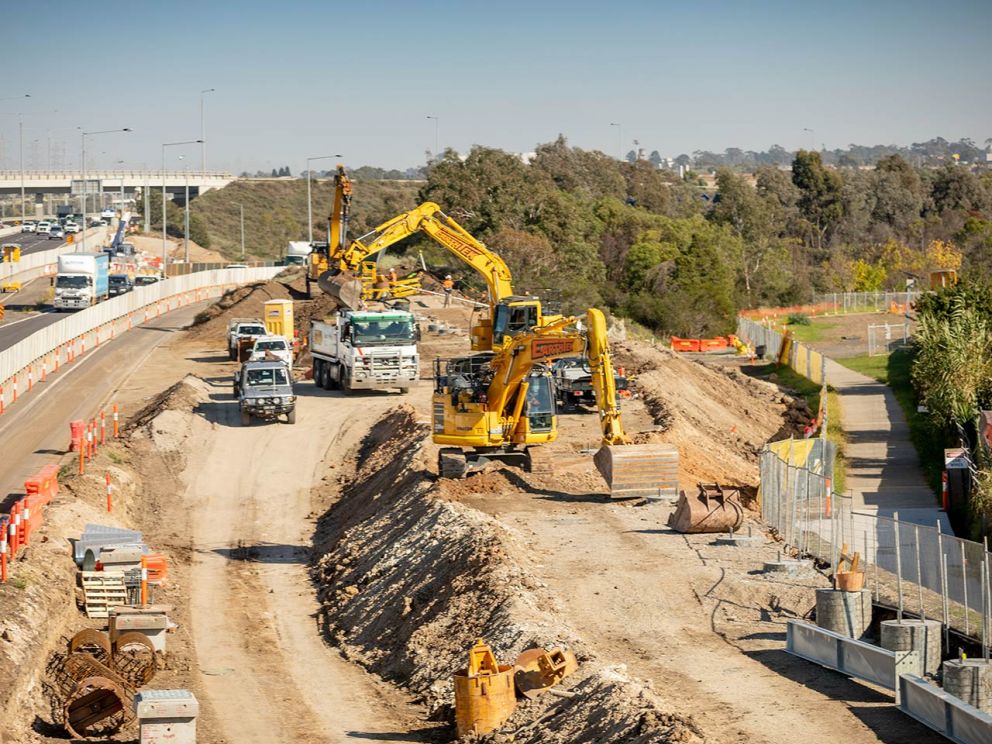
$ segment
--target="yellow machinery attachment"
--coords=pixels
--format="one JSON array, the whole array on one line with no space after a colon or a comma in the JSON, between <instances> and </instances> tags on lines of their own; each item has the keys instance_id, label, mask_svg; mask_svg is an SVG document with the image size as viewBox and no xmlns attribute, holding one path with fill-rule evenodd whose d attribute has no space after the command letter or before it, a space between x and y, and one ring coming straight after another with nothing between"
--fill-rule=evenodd
<instances>
[{"instance_id":1,"label":"yellow machinery attachment","mask_svg":"<svg viewBox=\"0 0 992 744\"><path fill-rule=\"evenodd\" d=\"M515 667L514 680L518 693L531 700L556 685L579 668L574 652L557 648L546 652L542 647L523 651L517 659Z\"/></svg>"},{"instance_id":2,"label":"yellow machinery attachment","mask_svg":"<svg viewBox=\"0 0 992 744\"><path fill-rule=\"evenodd\" d=\"M739 490L725 490L716 484L705 484L699 483L697 495L690 497L683 491L678 501L676 509L669 517L668 525L678 532L685 533L723 533L739 529L743 524L744 510L739 500Z\"/></svg>"},{"instance_id":3,"label":"yellow machinery attachment","mask_svg":"<svg viewBox=\"0 0 992 744\"><path fill-rule=\"evenodd\" d=\"M478 639L470 651L468 667L454 674L456 731L458 738L470 734L481 735L496 729L514 712L516 704L512 665L499 665L492 650L482 639Z\"/></svg>"}]
</instances>

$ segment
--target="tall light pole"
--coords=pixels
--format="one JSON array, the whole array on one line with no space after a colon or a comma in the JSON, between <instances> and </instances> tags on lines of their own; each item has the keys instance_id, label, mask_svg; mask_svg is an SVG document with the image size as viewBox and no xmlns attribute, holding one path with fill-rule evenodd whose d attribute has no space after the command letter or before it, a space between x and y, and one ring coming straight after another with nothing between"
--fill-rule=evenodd
<instances>
[{"instance_id":1,"label":"tall light pole","mask_svg":"<svg viewBox=\"0 0 992 744\"><path fill-rule=\"evenodd\" d=\"M232 203L240 208L240 226L241 248L241 257L243 263L245 259L245 244L244 221L244 207L242 203Z\"/></svg>"},{"instance_id":2,"label":"tall light pole","mask_svg":"<svg viewBox=\"0 0 992 744\"><path fill-rule=\"evenodd\" d=\"M124 214L124 170L123 166L126 161L119 160L115 163L121 167L120 180L120 219L122 219Z\"/></svg>"},{"instance_id":3,"label":"tall light pole","mask_svg":"<svg viewBox=\"0 0 992 744\"><path fill-rule=\"evenodd\" d=\"M201 177L205 175L206 171L206 141L205 128L204 105L204 96L209 93L215 92L215 88L205 89L200 91L200 116L201 132L199 141L201 145Z\"/></svg>"},{"instance_id":4,"label":"tall light pole","mask_svg":"<svg viewBox=\"0 0 992 744\"><path fill-rule=\"evenodd\" d=\"M804 127L802 131L810 133L810 140L811 144L810 148L810 152L816 151L815 144L815 133L814 129Z\"/></svg>"},{"instance_id":5,"label":"tall light pole","mask_svg":"<svg viewBox=\"0 0 992 744\"><path fill-rule=\"evenodd\" d=\"M343 157L341 154L326 156L315 156L306 159L307 183L307 201L308 223L308 240L311 245L313 243L312 224L312 210L311 187L311 176L310 163L317 160L332 159L336 158L339 159Z\"/></svg>"},{"instance_id":6,"label":"tall light pole","mask_svg":"<svg viewBox=\"0 0 992 744\"><path fill-rule=\"evenodd\" d=\"M166 148L171 147L202 143L202 139L193 140L165 143L162 144L162 244L162 275L165 279L167 275L167 248L166 225L167 227L166 212L167 201L166 192Z\"/></svg>"},{"instance_id":7,"label":"tall light pole","mask_svg":"<svg viewBox=\"0 0 992 744\"><path fill-rule=\"evenodd\" d=\"M434 121L435 135L435 148L434 153L435 159L439 159L439 117L437 116L427 115L426 118Z\"/></svg>"},{"instance_id":8,"label":"tall light pole","mask_svg":"<svg viewBox=\"0 0 992 744\"><path fill-rule=\"evenodd\" d=\"M622 123L611 122L609 126L618 128L618 160L623 161L623 155L622 151L623 147L622 140Z\"/></svg>"},{"instance_id":9,"label":"tall light pole","mask_svg":"<svg viewBox=\"0 0 992 744\"><path fill-rule=\"evenodd\" d=\"M123 128L119 129L103 130L89 132L81 131L81 167L83 187L83 222L81 234L80 252L85 252L85 245L87 225L87 193L86 166L85 155L86 137L103 134L126 132L131 132L131 128Z\"/></svg>"},{"instance_id":10,"label":"tall light pole","mask_svg":"<svg viewBox=\"0 0 992 744\"><path fill-rule=\"evenodd\" d=\"M185 194L184 199L184 263L189 264L189 184L188 177L189 171L188 164L184 163ZM184 156L179 155L180 160L184 160Z\"/></svg>"}]
</instances>

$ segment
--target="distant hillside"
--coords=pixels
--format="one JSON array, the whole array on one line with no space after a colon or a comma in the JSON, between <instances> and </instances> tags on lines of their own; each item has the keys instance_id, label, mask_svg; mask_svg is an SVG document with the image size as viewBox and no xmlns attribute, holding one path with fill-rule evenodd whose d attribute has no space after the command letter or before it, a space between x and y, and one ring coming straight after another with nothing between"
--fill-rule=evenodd
<instances>
[{"instance_id":1,"label":"distant hillside","mask_svg":"<svg viewBox=\"0 0 992 744\"><path fill-rule=\"evenodd\" d=\"M283 254L289 240L307 240L306 179L286 180L238 180L222 189L211 191L191 201L191 213L200 218L209 236L211 248L232 259L240 257L240 220L239 203L244 205L246 254L259 258L274 258ZM360 235L381 222L417 205L417 193L423 182L411 181L356 181L354 187L352 218L349 233L354 236ZM314 239L326 239L326 228L333 197L333 183L329 180L316 181L312 181Z\"/></svg>"}]
</instances>

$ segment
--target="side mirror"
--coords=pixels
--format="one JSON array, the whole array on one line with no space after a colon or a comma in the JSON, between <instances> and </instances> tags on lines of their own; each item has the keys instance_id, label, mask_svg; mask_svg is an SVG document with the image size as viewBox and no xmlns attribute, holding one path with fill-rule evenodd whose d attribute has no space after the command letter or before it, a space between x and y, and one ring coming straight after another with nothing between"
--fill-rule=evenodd
<instances>
[{"instance_id":1,"label":"side mirror","mask_svg":"<svg viewBox=\"0 0 992 744\"><path fill-rule=\"evenodd\" d=\"M418 323L415 327L415 340L419 342L421 340L422 336L422 331L421 327Z\"/></svg>"}]
</instances>

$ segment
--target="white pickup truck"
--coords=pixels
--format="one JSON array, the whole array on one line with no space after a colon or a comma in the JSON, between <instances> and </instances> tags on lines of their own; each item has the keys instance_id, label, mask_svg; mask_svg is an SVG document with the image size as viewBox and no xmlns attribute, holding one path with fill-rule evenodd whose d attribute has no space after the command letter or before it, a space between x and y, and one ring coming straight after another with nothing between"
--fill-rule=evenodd
<instances>
[{"instance_id":1,"label":"white pickup truck","mask_svg":"<svg viewBox=\"0 0 992 744\"><path fill-rule=\"evenodd\" d=\"M419 379L419 357L416 343L419 333L414 315L406 311L345 311L337 312L332 322L313 321L311 325L309 344L313 362L313 377L315 384L328 390L340 388L345 391L397 388L404 394Z\"/></svg>"},{"instance_id":2,"label":"white pickup truck","mask_svg":"<svg viewBox=\"0 0 992 744\"><path fill-rule=\"evenodd\" d=\"M233 360L238 358L239 343L239 339L246 338L254 339L267 334L264 324L261 319L253 319L238 318L231 320L228 326L228 348L229 358Z\"/></svg>"}]
</instances>

